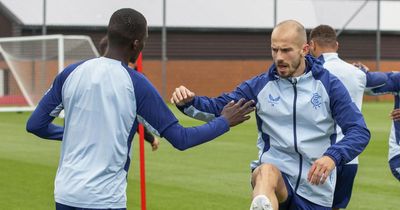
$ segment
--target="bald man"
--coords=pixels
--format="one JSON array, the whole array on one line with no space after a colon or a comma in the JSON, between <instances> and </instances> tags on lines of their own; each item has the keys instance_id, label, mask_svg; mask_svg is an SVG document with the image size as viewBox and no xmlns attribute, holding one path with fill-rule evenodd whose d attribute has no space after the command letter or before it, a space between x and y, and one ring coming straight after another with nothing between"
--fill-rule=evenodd
<instances>
[{"instance_id":1,"label":"bald man","mask_svg":"<svg viewBox=\"0 0 400 210\"><path fill-rule=\"evenodd\" d=\"M242 98L256 101L256 115L258 131L257 147L259 148L258 159L251 164L252 173L253 199L250 209L256 210L301 209L308 209L325 210L331 209L336 178L336 166L343 165L353 159L363 151L370 139L370 133L358 108L352 103L348 92L340 81L323 68L320 62L307 55L309 50L305 29L298 21L289 20L281 23L273 30L271 38L271 47L274 64L270 67L269 71L242 83L233 92L215 98L201 97L197 96L184 86L177 87L172 95L171 102L175 103L180 110L189 116L204 120L209 120L219 116L223 106L231 101L236 101ZM342 129L345 137L336 145L336 122Z\"/></svg>"}]
</instances>

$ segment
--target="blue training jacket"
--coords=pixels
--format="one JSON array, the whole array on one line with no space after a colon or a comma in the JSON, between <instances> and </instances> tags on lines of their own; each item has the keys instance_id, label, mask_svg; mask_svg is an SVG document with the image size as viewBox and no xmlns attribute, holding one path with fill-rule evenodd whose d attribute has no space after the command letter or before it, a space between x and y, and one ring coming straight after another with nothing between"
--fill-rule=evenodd
<instances>
[{"instance_id":1,"label":"blue training jacket","mask_svg":"<svg viewBox=\"0 0 400 210\"><path fill-rule=\"evenodd\" d=\"M242 98L256 101L256 117L258 129L258 137L257 146L259 150L258 159L251 164L252 170L263 163L271 163L278 167L280 171L287 175L290 185L298 195L314 203L328 207L332 206L333 195L336 179L336 170L332 171L331 175L323 185L316 186L310 184L307 180L307 175L313 162L324 155L331 157L337 165L343 165L352 160L363 151L369 142L370 136L362 115L351 99L347 90L339 80L322 67L321 63L310 56L306 56L307 67L304 74L295 78L285 79L278 76L275 65L272 65L268 72L255 77L239 85L233 92L222 95L216 98L200 97L195 97L193 101L182 107L177 107L186 114L199 119L206 120L219 116L223 108L228 102ZM335 128L337 123L342 129L344 137L341 141L336 143L337 137Z\"/></svg>"},{"instance_id":2,"label":"blue training jacket","mask_svg":"<svg viewBox=\"0 0 400 210\"><path fill-rule=\"evenodd\" d=\"M389 138L389 152L388 154L389 162L394 161L396 157L396 164L391 164L391 168L393 172L397 174L396 178L400 180L400 125L400 121L393 121L392 123L391 130ZM394 109L400 109L400 73L396 72L377 72L375 73L383 74L387 75L388 79L387 83L383 86L376 88L371 89L372 93L377 95L386 94L394 94Z\"/></svg>"}]
</instances>

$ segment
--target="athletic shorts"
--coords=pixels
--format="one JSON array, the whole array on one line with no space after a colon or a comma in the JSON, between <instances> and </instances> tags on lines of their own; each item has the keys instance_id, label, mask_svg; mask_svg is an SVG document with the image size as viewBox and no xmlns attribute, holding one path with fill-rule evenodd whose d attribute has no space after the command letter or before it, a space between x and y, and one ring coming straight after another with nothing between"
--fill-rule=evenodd
<instances>
[{"instance_id":1,"label":"athletic shorts","mask_svg":"<svg viewBox=\"0 0 400 210\"><path fill-rule=\"evenodd\" d=\"M352 193L353 184L355 179L358 167L358 164L346 164L348 165L338 166L337 169L337 178L334 196L333 204L333 208L346 208L349 203Z\"/></svg>"},{"instance_id":2,"label":"athletic shorts","mask_svg":"<svg viewBox=\"0 0 400 210\"><path fill-rule=\"evenodd\" d=\"M306 209L315 210L331 210L331 207L326 207L313 203L302 197L296 194L290 185L287 178L286 179L286 175L282 173L283 178L285 182L286 188L288 192L288 197L286 201L282 203L279 204L279 210L302 210Z\"/></svg>"},{"instance_id":3,"label":"athletic shorts","mask_svg":"<svg viewBox=\"0 0 400 210\"><path fill-rule=\"evenodd\" d=\"M400 154L393 157L393 158L389 160L389 163L392 174L400 181Z\"/></svg>"},{"instance_id":4,"label":"athletic shorts","mask_svg":"<svg viewBox=\"0 0 400 210\"><path fill-rule=\"evenodd\" d=\"M56 202L56 210L126 210L126 208L110 209L111 208L105 209L99 209L85 208L81 208L73 207L61 204Z\"/></svg>"}]
</instances>

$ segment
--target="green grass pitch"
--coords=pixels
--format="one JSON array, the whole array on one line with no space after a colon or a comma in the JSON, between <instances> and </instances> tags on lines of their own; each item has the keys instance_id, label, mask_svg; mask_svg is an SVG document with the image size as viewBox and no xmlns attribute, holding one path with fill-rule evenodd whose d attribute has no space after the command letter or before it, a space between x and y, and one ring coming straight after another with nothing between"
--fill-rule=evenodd
<instances>
[{"instance_id":1,"label":"green grass pitch","mask_svg":"<svg viewBox=\"0 0 400 210\"><path fill-rule=\"evenodd\" d=\"M256 126L254 117L249 121L236 127L226 134L214 141L183 152L177 151L166 141L162 141L158 151L152 152L150 146L146 144L147 210L178 210L183 209L198 210L211 209L241 210L249 208L251 189L249 182L250 176L249 162L257 157L256 140ZM53 184L58 162L60 142L42 140L25 132L25 124L30 113L0 113L0 209L15 210L39 210L54 209ZM360 158L360 164L351 202L348 210L400 210L400 183L392 177L387 163L388 137L391 123L388 114L392 108L392 103L365 103L363 110L368 126L372 134L371 142ZM137 138L132 149L134 156L128 178L128 209L140 209L140 189ZM179 113L175 108L171 107L184 126L198 125L199 123Z\"/></svg>"}]
</instances>

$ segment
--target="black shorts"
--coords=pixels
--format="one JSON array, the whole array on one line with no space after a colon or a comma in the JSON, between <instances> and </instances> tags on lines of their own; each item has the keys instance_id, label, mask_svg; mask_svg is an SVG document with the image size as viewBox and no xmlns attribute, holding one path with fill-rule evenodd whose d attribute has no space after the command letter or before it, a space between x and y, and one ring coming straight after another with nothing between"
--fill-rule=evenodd
<instances>
[{"instance_id":1,"label":"black shorts","mask_svg":"<svg viewBox=\"0 0 400 210\"><path fill-rule=\"evenodd\" d=\"M335 189L333 204L332 208L346 208L349 203L352 194L352 190L354 182L358 167L358 164L347 164L349 165L339 166L337 168L337 179Z\"/></svg>"},{"instance_id":2,"label":"black shorts","mask_svg":"<svg viewBox=\"0 0 400 210\"><path fill-rule=\"evenodd\" d=\"M279 204L279 210L302 210L306 209L321 210L331 210L331 207L326 207L313 203L302 197L296 194L289 183L287 177L286 179L286 175L282 173L283 178L285 182L286 188L288 192L288 196L287 200L282 203Z\"/></svg>"}]
</instances>

